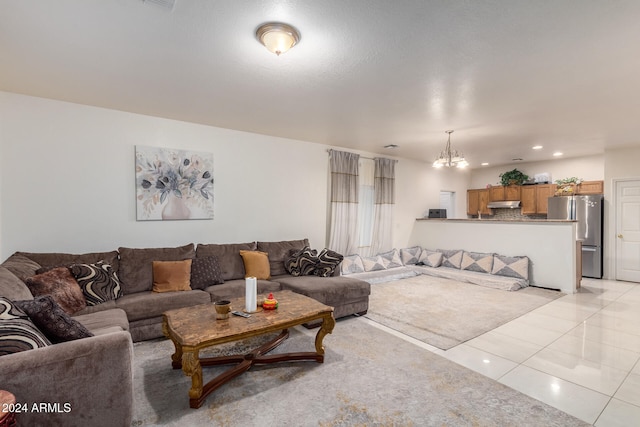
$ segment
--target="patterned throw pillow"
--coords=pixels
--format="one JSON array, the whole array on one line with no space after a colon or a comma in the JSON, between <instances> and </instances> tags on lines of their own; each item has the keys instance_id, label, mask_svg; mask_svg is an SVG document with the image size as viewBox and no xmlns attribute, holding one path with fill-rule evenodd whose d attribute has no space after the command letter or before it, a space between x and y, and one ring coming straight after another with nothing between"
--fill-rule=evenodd
<instances>
[{"instance_id":1,"label":"patterned throw pillow","mask_svg":"<svg viewBox=\"0 0 640 427\"><path fill-rule=\"evenodd\" d=\"M356 255L345 256L341 264L341 274L346 275L358 273L361 273L365 271L362 259L359 255L355 254Z\"/></svg>"},{"instance_id":2,"label":"patterned throw pillow","mask_svg":"<svg viewBox=\"0 0 640 427\"><path fill-rule=\"evenodd\" d=\"M73 275L81 288L88 306L94 306L103 303L107 301L116 299L122 296L121 284L111 265L100 261L92 264L73 264L70 268Z\"/></svg>"},{"instance_id":3,"label":"patterned throw pillow","mask_svg":"<svg viewBox=\"0 0 640 427\"><path fill-rule=\"evenodd\" d=\"M484 253L468 252L464 251L461 264L461 269L471 271L490 274L492 270L494 259L493 253Z\"/></svg>"},{"instance_id":4,"label":"patterned throw pillow","mask_svg":"<svg viewBox=\"0 0 640 427\"><path fill-rule=\"evenodd\" d=\"M460 269L462 260L463 250L444 250L438 249L439 252L442 252L443 255L442 266L447 267L453 268Z\"/></svg>"},{"instance_id":5,"label":"patterned throw pillow","mask_svg":"<svg viewBox=\"0 0 640 427\"><path fill-rule=\"evenodd\" d=\"M51 295L65 312L72 314L85 308L87 304L82 290L73 276L69 268L63 267L58 267L45 273L29 277L25 282L34 297L45 295Z\"/></svg>"},{"instance_id":6,"label":"patterned throw pillow","mask_svg":"<svg viewBox=\"0 0 640 427\"><path fill-rule=\"evenodd\" d=\"M369 257L362 257L362 261L364 268L365 272L385 270L386 268L384 259L379 255Z\"/></svg>"},{"instance_id":7,"label":"patterned throw pillow","mask_svg":"<svg viewBox=\"0 0 640 427\"><path fill-rule=\"evenodd\" d=\"M420 256L418 263L421 263L426 266L436 268L442 266L443 255L441 252L429 250L427 249L423 249Z\"/></svg>"},{"instance_id":8,"label":"patterned throw pillow","mask_svg":"<svg viewBox=\"0 0 640 427\"><path fill-rule=\"evenodd\" d=\"M528 280L529 276L529 257L524 256L509 257L495 254L494 257L493 267L491 271L491 274Z\"/></svg>"},{"instance_id":9,"label":"patterned throw pillow","mask_svg":"<svg viewBox=\"0 0 640 427\"><path fill-rule=\"evenodd\" d=\"M400 256L401 260L404 265L409 265L418 264L422 250L420 246L415 246L413 247L400 249Z\"/></svg>"},{"instance_id":10,"label":"patterned throw pillow","mask_svg":"<svg viewBox=\"0 0 640 427\"><path fill-rule=\"evenodd\" d=\"M43 332L52 343L57 343L79 339L93 336L93 334L83 325L65 313L50 295L38 297L32 300L16 301L14 304L24 311L39 330Z\"/></svg>"},{"instance_id":11,"label":"patterned throw pillow","mask_svg":"<svg viewBox=\"0 0 640 427\"><path fill-rule=\"evenodd\" d=\"M318 255L318 261L314 270L314 275L321 277L328 277L333 275L336 269L343 259L343 255L331 250L324 248Z\"/></svg>"},{"instance_id":12,"label":"patterned throw pillow","mask_svg":"<svg viewBox=\"0 0 640 427\"><path fill-rule=\"evenodd\" d=\"M208 257L194 258L191 265L191 289L205 289L210 286L218 284L223 284L224 280L222 274L222 270L218 261L218 257L214 256L206 256Z\"/></svg>"},{"instance_id":13,"label":"patterned throw pillow","mask_svg":"<svg viewBox=\"0 0 640 427\"><path fill-rule=\"evenodd\" d=\"M4 297L0 297L0 356L37 348L49 346L51 343L22 310L10 300Z\"/></svg>"},{"instance_id":14,"label":"patterned throw pillow","mask_svg":"<svg viewBox=\"0 0 640 427\"><path fill-rule=\"evenodd\" d=\"M397 249L394 249L384 253L380 253L379 256L384 260L385 264L385 268L392 268L399 267L403 266L402 261L399 254Z\"/></svg>"},{"instance_id":15,"label":"patterned throw pillow","mask_svg":"<svg viewBox=\"0 0 640 427\"><path fill-rule=\"evenodd\" d=\"M290 250L290 255L285 259L284 263L286 271L293 276L313 275L319 261L317 251L306 246L300 250Z\"/></svg>"}]
</instances>

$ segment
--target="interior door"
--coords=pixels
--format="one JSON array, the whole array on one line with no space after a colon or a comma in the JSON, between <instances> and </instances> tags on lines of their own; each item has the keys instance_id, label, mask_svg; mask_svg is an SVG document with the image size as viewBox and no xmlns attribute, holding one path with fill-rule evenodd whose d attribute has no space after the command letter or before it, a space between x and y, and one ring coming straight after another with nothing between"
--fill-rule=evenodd
<instances>
[{"instance_id":1,"label":"interior door","mask_svg":"<svg viewBox=\"0 0 640 427\"><path fill-rule=\"evenodd\" d=\"M615 182L616 206L616 279L636 282L640 282L640 180L635 180L631 181L619 181Z\"/></svg>"}]
</instances>

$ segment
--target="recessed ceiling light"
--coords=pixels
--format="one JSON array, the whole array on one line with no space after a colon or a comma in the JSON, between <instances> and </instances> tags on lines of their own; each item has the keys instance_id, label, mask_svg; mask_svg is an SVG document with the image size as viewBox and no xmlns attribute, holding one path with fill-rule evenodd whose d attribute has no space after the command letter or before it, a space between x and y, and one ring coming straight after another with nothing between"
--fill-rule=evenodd
<instances>
[{"instance_id":1,"label":"recessed ceiling light","mask_svg":"<svg viewBox=\"0 0 640 427\"><path fill-rule=\"evenodd\" d=\"M539 150L543 148L543 146L541 145L536 145L531 148L534 150Z\"/></svg>"},{"instance_id":2,"label":"recessed ceiling light","mask_svg":"<svg viewBox=\"0 0 640 427\"><path fill-rule=\"evenodd\" d=\"M554 152L553 155L554 157L558 157L563 155L563 153L561 152Z\"/></svg>"},{"instance_id":3,"label":"recessed ceiling light","mask_svg":"<svg viewBox=\"0 0 640 427\"><path fill-rule=\"evenodd\" d=\"M398 148L398 145L394 144L389 144L384 146L385 149L393 149Z\"/></svg>"},{"instance_id":4,"label":"recessed ceiling light","mask_svg":"<svg viewBox=\"0 0 640 427\"><path fill-rule=\"evenodd\" d=\"M487 166L490 164L486 162L484 162L480 164L482 165L480 166Z\"/></svg>"}]
</instances>

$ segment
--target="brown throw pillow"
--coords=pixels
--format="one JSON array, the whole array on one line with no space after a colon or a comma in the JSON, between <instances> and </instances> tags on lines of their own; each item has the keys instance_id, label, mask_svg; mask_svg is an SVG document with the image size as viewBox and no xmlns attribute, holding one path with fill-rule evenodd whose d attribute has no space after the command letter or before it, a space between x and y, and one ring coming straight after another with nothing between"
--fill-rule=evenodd
<instances>
[{"instance_id":1,"label":"brown throw pillow","mask_svg":"<svg viewBox=\"0 0 640 427\"><path fill-rule=\"evenodd\" d=\"M26 279L25 283L29 288L34 297L45 295L51 295L61 308L68 314L73 314L85 308L86 302L82 290L68 268L64 267L59 267L42 274L32 276Z\"/></svg>"},{"instance_id":2,"label":"brown throw pillow","mask_svg":"<svg viewBox=\"0 0 640 427\"><path fill-rule=\"evenodd\" d=\"M192 259L187 259L182 261L153 261L152 265L153 273L153 291L158 292L191 291L190 283L191 267Z\"/></svg>"},{"instance_id":3,"label":"brown throw pillow","mask_svg":"<svg viewBox=\"0 0 640 427\"><path fill-rule=\"evenodd\" d=\"M245 277L256 277L256 279L264 280L268 280L271 278L268 254L260 251L247 251L241 250L240 254L243 260L246 273Z\"/></svg>"},{"instance_id":4,"label":"brown throw pillow","mask_svg":"<svg viewBox=\"0 0 640 427\"><path fill-rule=\"evenodd\" d=\"M79 339L93 336L93 334L84 326L76 320L70 317L55 301L50 295L46 295L38 297L33 300L17 301L14 304L21 308L29 317L39 330L43 332L48 339L53 343L57 343Z\"/></svg>"}]
</instances>

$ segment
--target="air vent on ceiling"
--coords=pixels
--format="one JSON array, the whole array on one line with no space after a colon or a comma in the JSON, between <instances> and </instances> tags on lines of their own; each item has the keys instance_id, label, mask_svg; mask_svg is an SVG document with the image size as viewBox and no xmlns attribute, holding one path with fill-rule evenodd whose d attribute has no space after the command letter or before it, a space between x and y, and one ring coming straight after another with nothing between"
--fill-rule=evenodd
<instances>
[{"instance_id":1,"label":"air vent on ceiling","mask_svg":"<svg viewBox=\"0 0 640 427\"><path fill-rule=\"evenodd\" d=\"M141 0L145 3L153 4L161 7L166 9L170 11L172 11L175 5L176 0Z\"/></svg>"}]
</instances>

